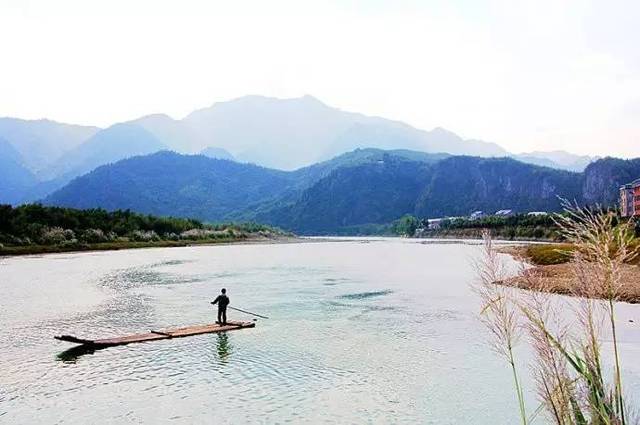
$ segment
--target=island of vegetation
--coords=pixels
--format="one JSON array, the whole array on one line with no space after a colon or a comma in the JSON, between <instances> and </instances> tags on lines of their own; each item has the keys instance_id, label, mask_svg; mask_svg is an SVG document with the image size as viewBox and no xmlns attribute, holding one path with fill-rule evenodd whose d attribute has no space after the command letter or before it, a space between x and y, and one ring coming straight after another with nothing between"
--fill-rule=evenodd
<instances>
[{"instance_id":1,"label":"island of vegetation","mask_svg":"<svg viewBox=\"0 0 640 425\"><path fill-rule=\"evenodd\" d=\"M82 210L29 204L16 207L8 205L0 205L0 255L15 255L92 250L112 250L149 247L175 247L199 244L285 240L294 236L277 228L255 223L236 223L208 224L197 220L137 214L127 210L108 211L101 209Z\"/></svg>"}]
</instances>

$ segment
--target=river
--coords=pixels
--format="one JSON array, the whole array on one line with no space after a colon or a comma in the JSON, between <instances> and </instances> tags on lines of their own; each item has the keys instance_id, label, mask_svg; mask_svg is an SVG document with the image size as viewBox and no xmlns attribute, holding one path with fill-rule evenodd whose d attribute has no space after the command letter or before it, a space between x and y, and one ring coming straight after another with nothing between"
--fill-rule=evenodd
<instances>
[{"instance_id":1,"label":"river","mask_svg":"<svg viewBox=\"0 0 640 425\"><path fill-rule=\"evenodd\" d=\"M0 258L0 419L0 423L265 423L348 423L509 424L519 422L509 368L487 346L488 333L478 320L479 300L470 287L474 277L472 259L480 253L477 243L439 243L402 239L362 239L284 244L206 246ZM96 338L178 326L213 322L215 313L209 302L226 286L232 305L268 316L251 329L110 348L78 356L65 351L72 345L52 339L56 333ZM628 394L640 401L640 306L624 305L619 310L625 381ZM536 408L531 379L525 380L529 410ZM249 316L230 311L230 319L250 320ZM518 353L526 361L529 351L523 346Z\"/></svg>"}]
</instances>

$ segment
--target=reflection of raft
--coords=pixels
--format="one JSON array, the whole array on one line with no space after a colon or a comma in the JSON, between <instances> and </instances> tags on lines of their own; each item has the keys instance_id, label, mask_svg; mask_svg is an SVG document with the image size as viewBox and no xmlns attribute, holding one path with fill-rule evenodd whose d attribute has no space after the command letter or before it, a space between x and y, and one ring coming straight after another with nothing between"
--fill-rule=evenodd
<instances>
[{"instance_id":1,"label":"reflection of raft","mask_svg":"<svg viewBox=\"0 0 640 425\"><path fill-rule=\"evenodd\" d=\"M124 345L132 343L146 342L204 334L222 332L246 328L256 327L254 322L229 322L225 325L213 324L201 325L157 331L151 331L147 333L136 334L127 336L93 340L78 338L74 336L66 335L56 336L53 338L63 341L75 343L94 348L104 348L114 346Z\"/></svg>"}]
</instances>

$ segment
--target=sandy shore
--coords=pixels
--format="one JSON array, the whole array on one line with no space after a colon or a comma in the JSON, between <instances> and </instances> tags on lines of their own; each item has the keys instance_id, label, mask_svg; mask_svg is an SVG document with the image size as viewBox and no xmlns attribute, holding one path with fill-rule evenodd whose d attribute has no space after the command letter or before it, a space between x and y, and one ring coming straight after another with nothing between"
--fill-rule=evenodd
<instances>
[{"instance_id":1,"label":"sandy shore","mask_svg":"<svg viewBox=\"0 0 640 425\"><path fill-rule=\"evenodd\" d=\"M530 274L530 278L526 278L519 276L500 282L502 284L519 288L533 290L544 290L549 292L567 295L574 295L582 293L579 287L579 283L572 272L572 265L567 263L544 265L533 264L530 257L527 254L526 246L520 245L516 246L509 246L498 248L499 252L514 256L518 260L525 262L533 266L526 272ZM640 303L640 265L624 265L622 273L622 283L619 296L620 301L631 303Z\"/></svg>"}]
</instances>

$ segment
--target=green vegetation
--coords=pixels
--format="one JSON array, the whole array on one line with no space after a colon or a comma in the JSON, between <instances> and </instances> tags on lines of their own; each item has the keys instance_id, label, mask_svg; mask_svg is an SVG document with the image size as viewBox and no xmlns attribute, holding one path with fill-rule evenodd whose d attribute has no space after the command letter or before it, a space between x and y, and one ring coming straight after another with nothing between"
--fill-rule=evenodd
<instances>
[{"instance_id":1,"label":"green vegetation","mask_svg":"<svg viewBox=\"0 0 640 425\"><path fill-rule=\"evenodd\" d=\"M518 214L508 217L489 216L474 220L462 218L451 220L445 220L441 225L441 230L451 233L456 233L456 231L469 230L489 229L491 233L492 237L512 240L517 239L558 240L560 235L551 215L536 215Z\"/></svg>"},{"instance_id":2,"label":"green vegetation","mask_svg":"<svg viewBox=\"0 0 640 425\"><path fill-rule=\"evenodd\" d=\"M427 219L421 220L411 215L405 215L392 223L390 230L395 235L444 237L481 238L484 230L488 229L493 237L502 239L541 240L560 240L558 229L550 215L532 215L521 214L507 217L490 216L474 220L466 218L446 219L441 222L439 229L430 229Z\"/></svg>"},{"instance_id":3,"label":"green vegetation","mask_svg":"<svg viewBox=\"0 0 640 425\"><path fill-rule=\"evenodd\" d=\"M80 210L67 208L48 207L37 204L18 206L0 205L0 255L10 255L78 250L103 250L160 246L158 247L181 246L197 243L227 242L252 238L269 238L286 235L282 231L268 226L252 223L205 224L197 220L136 214L130 211L115 211L111 212L101 209Z\"/></svg>"},{"instance_id":4,"label":"green vegetation","mask_svg":"<svg viewBox=\"0 0 640 425\"><path fill-rule=\"evenodd\" d=\"M512 240L532 240L555 241L561 242L563 238L553 218L567 216L563 214L538 215L518 214L509 217L489 216L473 220L466 218L446 219L441 222L439 229L429 229L427 221L423 220L420 226L426 230L423 236L473 238L481 238L484 230L488 230L493 238ZM635 222L635 235L640 238L640 219ZM619 217L613 216L612 221L616 226L623 222ZM552 262L547 264L556 264Z\"/></svg>"},{"instance_id":5,"label":"green vegetation","mask_svg":"<svg viewBox=\"0 0 640 425\"><path fill-rule=\"evenodd\" d=\"M420 224L419 220L413 216L409 215L405 215L398 220L397 220L392 223L391 229L394 234L402 236L407 236L409 237L414 236L415 233Z\"/></svg>"},{"instance_id":6,"label":"green vegetation","mask_svg":"<svg viewBox=\"0 0 640 425\"><path fill-rule=\"evenodd\" d=\"M527 259L536 265L549 265L566 263L571 260L574 247L570 244L541 244L537 245L527 245L525 253Z\"/></svg>"},{"instance_id":7,"label":"green vegetation","mask_svg":"<svg viewBox=\"0 0 640 425\"><path fill-rule=\"evenodd\" d=\"M527 260L536 265L546 265L563 264L569 262L573 256L575 248L573 245L566 243L560 244L550 244L528 245L524 247L522 253L527 259ZM631 250L636 252L640 251L640 238L635 238L634 240L630 241L628 245ZM640 264L640 257L636 257L630 260L630 264Z\"/></svg>"}]
</instances>

